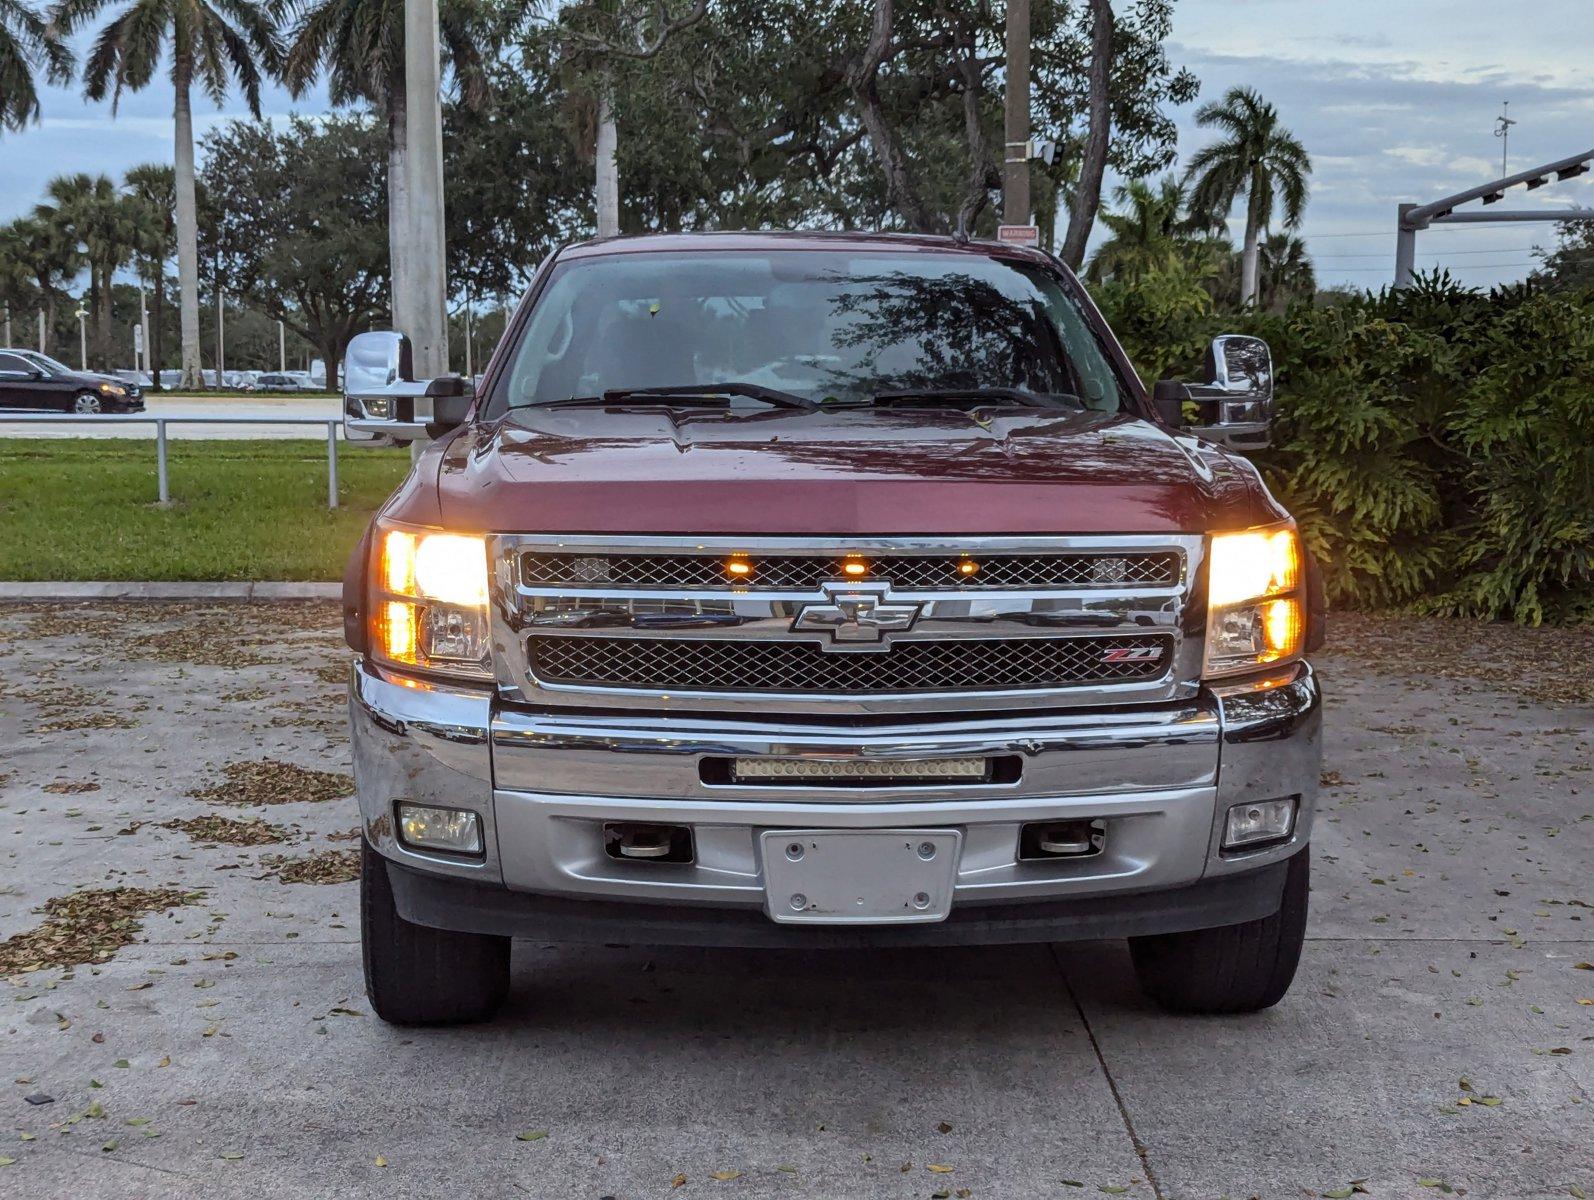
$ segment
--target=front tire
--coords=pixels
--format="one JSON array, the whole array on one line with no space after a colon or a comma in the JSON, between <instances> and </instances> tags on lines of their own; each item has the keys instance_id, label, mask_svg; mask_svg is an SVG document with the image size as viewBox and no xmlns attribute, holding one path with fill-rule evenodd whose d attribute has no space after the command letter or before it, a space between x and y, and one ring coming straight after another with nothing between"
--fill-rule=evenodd
<instances>
[{"instance_id":1,"label":"front tire","mask_svg":"<svg viewBox=\"0 0 1594 1200\"><path fill-rule=\"evenodd\" d=\"M1175 1013L1228 1014L1256 1012L1276 1004L1285 995L1295 975L1304 941L1307 920L1310 867L1308 849L1302 849L1290 859L1279 910L1270 916L1230 926L1129 939L1133 964L1143 992L1163 1009Z\"/></svg>"},{"instance_id":2,"label":"front tire","mask_svg":"<svg viewBox=\"0 0 1594 1200\"><path fill-rule=\"evenodd\" d=\"M361 882L361 942L367 995L377 1015L387 1022L402 1025L441 1025L479 1022L492 1018L507 996L510 976L510 938L442 930L411 923L400 916L394 902L387 861L362 839Z\"/></svg>"},{"instance_id":3,"label":"front tire","mask_svg":"<svg viewBox=\"0 0 1594 1200\"><path fill-rule=\"evenodd\" d=\"M93 415L100 414L103 410L99 396L92 392L80 392L73 397L69 410L80 415Z\"/></svg>"}]
</instances>

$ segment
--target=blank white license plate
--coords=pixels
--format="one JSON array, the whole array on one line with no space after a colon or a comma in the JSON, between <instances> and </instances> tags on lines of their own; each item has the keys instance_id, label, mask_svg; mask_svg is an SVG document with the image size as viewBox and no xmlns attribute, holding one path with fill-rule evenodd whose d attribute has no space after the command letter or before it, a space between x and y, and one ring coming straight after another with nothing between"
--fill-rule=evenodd
<instances>
[{"instance_id":1,"label":"blank white license plate","mask_svg":"<svg viewBox=\"0 0 1594 1200\"><path fill-rule=\"evenodd\" d=\"M846 924L886 924L942 921L949 915L961 843L960 831L941 829L896 829L892 830L770 830L761 835L767 912L774 921L785 923Z\"/></svg>"}]
</instances>

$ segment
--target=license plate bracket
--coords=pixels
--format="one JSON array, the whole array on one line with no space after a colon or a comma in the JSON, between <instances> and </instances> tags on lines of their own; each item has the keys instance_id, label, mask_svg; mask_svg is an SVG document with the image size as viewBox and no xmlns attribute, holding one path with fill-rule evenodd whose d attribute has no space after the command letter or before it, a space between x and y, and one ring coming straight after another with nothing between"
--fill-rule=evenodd
<instances>
[{"instance_id":1,"label":"license plate bracket","mask_svg":"<svg viewBox=\"0 0 1594 1200\"><path fill-rule=\"evenodd\" d=\"M767 915L780 924L883 924L928 923L944 920L949 915L961 846L961 830L938 828L934 829L845 830L829 829L767 830L760 837L764 873Z\"/></svg>"}]
</instances>

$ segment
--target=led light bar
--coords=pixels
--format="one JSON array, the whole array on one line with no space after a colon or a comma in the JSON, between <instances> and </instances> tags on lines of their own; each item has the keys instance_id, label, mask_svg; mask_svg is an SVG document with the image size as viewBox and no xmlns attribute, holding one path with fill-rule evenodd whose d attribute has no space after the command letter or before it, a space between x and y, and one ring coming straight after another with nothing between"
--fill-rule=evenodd
<instances>
[{"instance_id":1,"label":"led light bar","mask_svg":"<svg viewBox=\"0 0 1594 1200\"><path fill-rule=\"evenodd\" d=\"M899 780L904 782L983 781L990 775L990 761L983 757L966 757L916 760L790 758L735 758L731 765L732 778L737 782L810 780L817 781L853 780Z\"/></svg>"}]
</instances>

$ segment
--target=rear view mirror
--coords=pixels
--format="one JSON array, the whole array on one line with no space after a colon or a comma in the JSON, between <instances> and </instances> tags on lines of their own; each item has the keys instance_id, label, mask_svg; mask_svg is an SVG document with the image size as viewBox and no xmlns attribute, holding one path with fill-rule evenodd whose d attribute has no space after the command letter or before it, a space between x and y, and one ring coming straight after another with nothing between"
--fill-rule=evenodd
<instances>
[{"instance_id":1,"label":"rear view mirror","mask_svg":"<svg viewBox=\"0 0 1594 1200\"><path fill-rule=\"evenodd\" d=\"M429 380L414 380L410 339L396 331L362 333L350 340L344 359L344 433L351 443L372 443L380 440L415 441L436 438L463 423L473 400L460 375L445 375Z\"/></svg>"},{"instance_id":2,"label":"rear view mirror","mask_svg":"<svg viewBox=\"0 0 1594 1200\"><path fill-rule=\"evenodd\" d=\"M1273 369L1270 350L1264 340L1247 335L1225 334L1214 338L1205 358L1206 382L1186 384L1173 380L1159 380L1153 390L1153 401L1164 422L1203 438L1239 450L1264 449L1270 444L1269 430L1273 412ZM1185 402L1194 401L1200 409L1200 420L1194 424L1184 421L1182 410Z\"/></svg>"}]
</instances>

